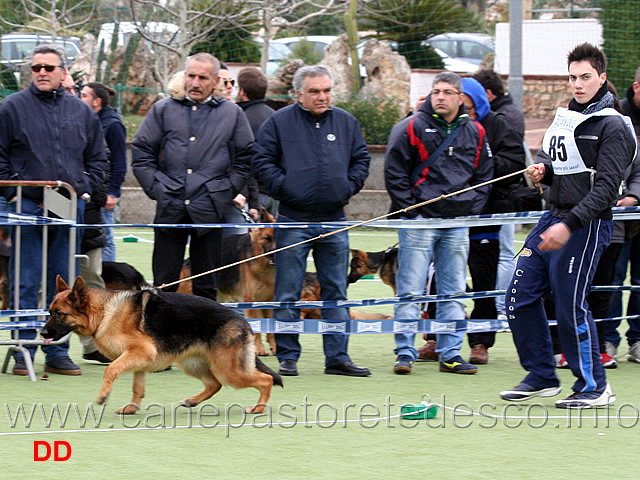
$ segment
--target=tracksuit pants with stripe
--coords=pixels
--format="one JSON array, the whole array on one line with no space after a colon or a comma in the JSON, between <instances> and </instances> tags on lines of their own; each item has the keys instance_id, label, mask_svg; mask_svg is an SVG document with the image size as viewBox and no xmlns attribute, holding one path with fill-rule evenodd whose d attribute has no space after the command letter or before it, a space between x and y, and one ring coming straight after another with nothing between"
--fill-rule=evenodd
<instances>
[{"instance_id":1,"label":"tracksuit pants with stripe","mask_svg":"<svg viewBox=\"0 0 640 480\"><path fill-rule=\"evenodd\" d=\"M537 246L542 241L539 235L552 225L563 220L546 212L528 236L518 259L515 272L506 294L507 315L521 364L529 373L523 382L534 387L545 388L560 385L556 374L552 343L543 302L544 295L551 291L555 298L555 310L560 344L573 374L577 379L572 388L577 392L602 391L606 386L606 376L601 363L596 326L586 300L598 261L611 239L613 224L611 220L594 219L586 226L573 232L566 244L557 251L540 251Z\"/></svg>"}]
</instances>

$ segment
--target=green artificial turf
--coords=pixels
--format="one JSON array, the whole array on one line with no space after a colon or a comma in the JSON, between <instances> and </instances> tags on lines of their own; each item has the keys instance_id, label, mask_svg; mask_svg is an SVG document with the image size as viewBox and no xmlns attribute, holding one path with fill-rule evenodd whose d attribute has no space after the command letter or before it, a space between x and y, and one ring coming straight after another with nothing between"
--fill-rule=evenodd
<instances>
[{"instance_id":1,"label":"green artificial turf","mask_svg":"<svg viewBox=\"0 0 640 480\"><path fill-rule=\"evenodd\" d=\"M456 375L438 372L437 362L416 363L410 375L397 376L391 371L395 360L393 335L352 335L349 350L354 361L372 370L371 378L353 378L325 375L321 339L314 335L301 335L303 353L298 365L300 377L284 377L284 388L274 387L270 401L271 415L245 416L240 409L257 402L258 391L224 388L205 404L188 411L176 404L203 389L201 383L176 369L148 375L146 396L139 414L120 418L114 411L131 399L131 373L119 378L104 409L94 403L105 367L83 362L78 338L72 338L71 355L84 370L80 378L49 374L49 379L31 382L26 378L0 374L0 479L164 479L187 478L237 479L385 479L408 478L460 479L636 478L635 456L638 435L637 378L640 366L626 361L621 346L619 369L606 371L618 399L615 406L596 415L593 410L571 415L554 407L554 397L522 405L504 403L497 392L514 386L524 377L509 332L499 333L487 366L480 366L477 375ZM369 229L351 233L351 247L379 251L396 243L394 232ZM118 243L118 260L131 262L150 279L151 243ZM34 462L34 441L66 441L73 450L67 462ZM401 420L397 418L402 403L419 404L425 393L432 403L444 404L433 420ZM349 287L349 298L391 297L391 289L376 279L359 281ZM567 369L558 372L567 396L573 377ZM43 354L38 352L35 364L39 379L43 371ZM264 362L277 371L277 358L270 356ZM151 238L150 232L137 231L136 236ZM470 350L465 342L461 355L467 358ZM86 420L86 412L93 410L97 418ZM374 310L391 313L391 307L381 306ZM17 414L22 405L26 417Z\"/></svg>"}]
</instances>

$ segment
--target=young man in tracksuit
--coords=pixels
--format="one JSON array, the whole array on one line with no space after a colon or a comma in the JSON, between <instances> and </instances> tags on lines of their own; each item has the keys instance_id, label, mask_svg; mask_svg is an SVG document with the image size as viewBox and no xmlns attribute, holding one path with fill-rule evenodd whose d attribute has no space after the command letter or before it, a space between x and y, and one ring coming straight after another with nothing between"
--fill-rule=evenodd
<instances>
[{"instance_id":1,"label":"young man in tracksuit","mask_svg":"<svg viewBox=\"0 0 640 480\"><path fill-rule=\"evenodd\" d=\"M560 393L561 387L556 373L550 334L542 298L548 291L552 291L556 299L555 309L561 346L576 380L571 395L556 402L558 408L590 408L609 405L616 401L601 364L596 327L586 299L599 258L611 239L612 227L611 208L615 203L625 170L635 157L636 141L630 121L612 108L615 98L608 91L606 81L606 58L603 52L587 43L576 47L568 56L569 84L573 97L568 109L560 107L552 124L544 136L542 151L550 158L550 163L540 163L530 166L528 173L532 181L550 183L552 210L546 212L527 238L506 296L507 314L522 366L530 373L514 389L501 392L499 396L508 401L524 401L537 397L551 397Z\"/></svg>"}]
</instances>

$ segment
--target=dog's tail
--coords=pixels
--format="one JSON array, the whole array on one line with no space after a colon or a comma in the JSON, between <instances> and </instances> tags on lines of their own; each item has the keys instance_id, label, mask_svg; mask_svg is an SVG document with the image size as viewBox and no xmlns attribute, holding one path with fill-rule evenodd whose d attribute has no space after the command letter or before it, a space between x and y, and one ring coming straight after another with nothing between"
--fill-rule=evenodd
<instances>
[{"instance_id":1,"label":"dog's tail","mask_svg":"<svg viewBox=\"0 0 640 480\"><path fill-rule=\"evenodd\" d=\"M258 356L256 356L256 366L259 371L267 374L273 377L273 384L279 386L283 387L283 382L281 376L277 373L272 370L266 365L262 362Z\"/></svg>"}]
</instances>

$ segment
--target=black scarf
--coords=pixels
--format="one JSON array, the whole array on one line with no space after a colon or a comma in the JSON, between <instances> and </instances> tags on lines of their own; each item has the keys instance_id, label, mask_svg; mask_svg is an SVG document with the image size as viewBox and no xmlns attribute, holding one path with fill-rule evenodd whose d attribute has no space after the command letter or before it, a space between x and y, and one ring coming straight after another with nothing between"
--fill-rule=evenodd
<instances>
[{"instance_id":1,"label":"black scarf","mask_svg":"<svg viewBox=\"0 0 640 480\"><path fill-rule=\"evenodd\" d=\"M605 108L614 107L616 99L608 90L607 81L605 81L593 98L588 103L580 104L573 98L569 104L569 110L576 111L587 115L604 109Z\"/></svg>"}]
</instances>

